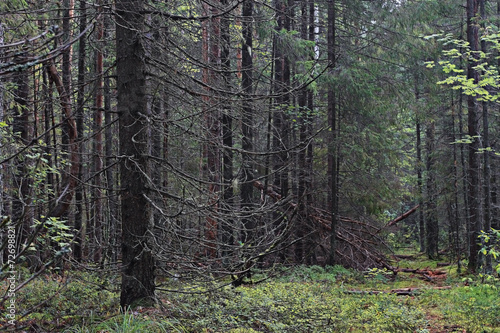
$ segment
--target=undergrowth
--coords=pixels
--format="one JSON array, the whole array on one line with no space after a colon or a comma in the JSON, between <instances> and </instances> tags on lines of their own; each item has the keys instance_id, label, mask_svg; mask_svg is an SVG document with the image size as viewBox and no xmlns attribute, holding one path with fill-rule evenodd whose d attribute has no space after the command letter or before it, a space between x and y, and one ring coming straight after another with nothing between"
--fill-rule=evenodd
<instances>
[{"instance_id":1,"label":"undergrowth","mask_svg":"<svg viewBox=\"0 0 500 333\"><path fill-rule=\"evenodd\" d=\"M499 280L491 277L483 282L474 278L450 277L438 283L449 285L451 289L435 290L436 282L430 283L409 274L399 274L395 276L384 270L370 270L366 272L356 272L340 267L302 266L278 270L279 274L261 283L234 288L227 286L216 289L195 288L196 293L185 293L158 291L158 305L154 308L142 308L130 309L123 314L118 311L118 290L119 280L116 276L87 272L68 272L64 278L53 275L43 275L18 292L18 328L28 332L84 332L88 333L107 332L228 332L232 333L277 332L444 332L446 327L454 327L457 331L476 332L500 332ZM400 296L383 291L404 287L418 287L420 291L416 295ZM162 290L177 288L180 281L166 281ZM21 318L22 313L30 309L31 313ZM0 328L7 329L6 321L2 322Z\"/></svg>"}]
</instances>

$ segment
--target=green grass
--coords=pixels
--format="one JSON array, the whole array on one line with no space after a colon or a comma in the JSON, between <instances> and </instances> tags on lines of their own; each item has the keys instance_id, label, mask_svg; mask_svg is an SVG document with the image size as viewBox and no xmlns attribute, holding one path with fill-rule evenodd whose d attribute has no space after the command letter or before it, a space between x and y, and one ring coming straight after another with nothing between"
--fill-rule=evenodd
<instances>
[{"instance_id":1,"label":"green grass","mask_svg":"<svg viewBox=\"0 0 500 333\"><path fill-rule=\"evenodd\" d=\"M410 274L400 273L395 277L382 271L356 272L337 266L324 268L318 266L282 269L279 275L258 284L233 288L229 286L203 293L189 294L158 292L160 303L157 307L132 309L123 314L118 312L118 281L116 276L81 272L69 272L68 277L62 280L50 275L40 277L18 292L18 314L45 300L45 302L30 314L19 320L19 324L38 332L229 332L233 333L256 332L435 332L453 329L470 332L500 332L500 282L494 278L482 283L477 279L454 276L451 269L447 278L430 283ZM351 293L352 290L360 291L389 290L404 287L418 287L421 292L410 296L399 296L389 293ZM438 285L449 285L452 289L442 290L431 289ZM171 289L178 288L178 280L164 286ZM406 267L415 267L418 262L405 262ZM204 291L200 286L196 291Z\"/></svg>"}]
</instances>

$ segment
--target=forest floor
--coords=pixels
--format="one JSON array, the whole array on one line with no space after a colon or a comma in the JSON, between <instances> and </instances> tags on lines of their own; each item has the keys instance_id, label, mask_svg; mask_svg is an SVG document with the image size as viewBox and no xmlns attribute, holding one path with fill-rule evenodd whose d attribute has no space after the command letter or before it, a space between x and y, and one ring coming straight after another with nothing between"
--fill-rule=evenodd
<instances>
[{"instance_id":1,"label":"forest floor","mask_svg":"<svg viewBox=\"0 0 500 333\"><path fill-rule=\"evenodd\" d=\"M500 332L500 280L487 276L459 276L456 266L425 260L423 256L416 255L400 258L394 262L394 267L399 267L397 274L388 270L374 269L364 272L351 271L339 266L322 268L318 266L279 267L271 277L264 272L252 275L253 283L234 288L229 284L220 288L221 281L207 285L173 279L165 280L158 289L158 305L154 307L138 307L124 313L118 312L119 292L119 275L95 270L66 271L63 275L43 274L32 281L16 293L16 328L8 324L6 300L1 307L0 330L24 332L226 332L234 333L277 332ZM6 291L6 284L1 284L2 297ZM30 275L19 276L19 284Z\"/></svg>"}]
</instances>

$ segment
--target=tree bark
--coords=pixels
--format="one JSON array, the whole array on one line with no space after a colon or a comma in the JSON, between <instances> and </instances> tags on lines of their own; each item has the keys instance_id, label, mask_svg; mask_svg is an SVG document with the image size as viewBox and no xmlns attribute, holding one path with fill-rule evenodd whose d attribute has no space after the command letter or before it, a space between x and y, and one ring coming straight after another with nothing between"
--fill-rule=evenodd
<instances>
[{"instance_id":1,"label":"tree bark","mask_svg":"<svg viewBox=\"0 0 500 333\"><path fill-rule=\"evenodd\" d=\"M230 17L224 14L220 19L220 28L221 50L220 54L221 72L221 87L223 91L221 95L220 103L222 107L222 115L221 120L223 149L222 156L223 178L224 187L223 192L223 200L225 215L225 221L223 221L221 240L222 244L222 251L221 255L224 263L228 263L232 252L234 240L233 230L235 221L233 217L234 205L233 166L233 116L231 113L230 100L231 82L230 49ZM224 7L228 5L228 0L221 0L221 3Z\"/></svg>"},{"instance_id":2,"label":"tree bark","mask_svg":"<svg viewBox=\"0 0 500 333\"><path fill-rule=\"evenodd\" d=\"M339 215L338 194L338 167L337 134L337 126L336 121L337 115L337 111L335 91L335 87L330 86L328 90L328 123L330 131L330 140L328 152L328 172L329 194L329 204L331 216L330 245L330 251L328 261L329 265L334 265L336 261L335 255L336 253L336 233ZM333 70L336 64L336 52L335 48L336 38L336 0L328 0L328 58L330 69L329 73L333 76Z\"/></svg>"},{"instance_id":3,"label":"tree bark","mask_svg":"<svg viewBox=\"0 0 500 333\"><path fill-rule=\"evenodd\" d=\"M435 158L435 122L431 119L428 123L426 131L426 150L427 154L426 161L426 170L427 174L426 185L427 190L426 193L426 216L425 220L426 228L426 253L430 259L435 259L438 255L439 228L436 208L436 181Z\"/></svg>"},{"instance_id":4,"label":"tree bark","mask_svg":"<svg viewBox=\"0 0 500 333\"><path fill-rule=\"evenodd\" d=\"M483 185L483 207L484 229L487 233L491 228L491 176L490 153L488 148L490 148L488 110L489 103L483 100L482 105L483 109L482 112L483 136L482 134L483 161L482 179ZM485 30L485 25L484 21L486 18L485 4L486 0L480 0L480 6L481 28ZM485 268L486 273L491 274L492 270L492 260L491 255L485 255ZM481 48L484 53L488 53L488 48L485 40L481 40Z\"/></svg>"},{"instance_id":5,"label":"tree bark","mask_svg":"<svg viewBox=\"0 0 500 333\"><path fill-rule=\"evenodd\" d=\"M421 121L421 115L417 113L416 116L416 149L417 159L416 163L417 179L417 186L418 204L423 207L423 186L422 167L423 163L422 158ZM424 211L420 209L418 216L419 238L420 252L426 252L425 243L425 228ZM419 83L417 78L415 93L415 99L418 106L420 98Z\"/></svg>"},{"instance_id":6,"label":"tree bark","mask_svg":"<svg viewBox=\"0 0 500 333\"><path fill-rule=\"evenodd\" d=\"M478 236L482 226L480 212L480 192L479 188L480 184L480 155L478 154L480 145L479 138L479 115L477 97L469 94L467 97L468 113L468 136L471 141L468 146L468 202L470 222L469 239L469 258L468 269L472 272L476 272L480 266L480 262L479 251L480 249ZM466 10L467 14L467 37L473 56L469 59L467 73L467 78L477 84L479 79L477 70L474 67L476 64L477 51L479 51L479 28L477 19L479 0L467 0Z\"/></svg>"},{"instance_id":7,"label":"tree bark","mask_svg":"<svg viewBox=\"0 0 500 333\"><path fill-rule=\"evenodd\" d=\"M78 75L77 79L78 83L76 115L77 141L79 142L78 149L78 153L83 157L83 145L81 144L83 139L84 123L85 84L85 73L86 39L83 35L79 42L78 55ZM83 239L82 235L83 217L83 186L78 186L75 191L76 208L74 226L76 233L75 242L73 246L73 256L79 263L82 259L82 255ZM79 22L80 33L83 34L86 28L86 0L80 0L79 13L80 17ZM83 167L81 162L78 167L78 174L77 176L80 183L83 179Z\"/></svg>"},{"instance_id":8,"label":"tree bark","mask_svg":"<svg viewBox=\"0 0 500 333\"><path fill-rule=\"evenodd\" d=\"M122 280L120 300L122 310L141 303L150 304L154 301L155 283L155 264L153 255L148 244L148 237L150 218L150 210L147 198L148 169L147 148L147 121L145 113L147 106L145 49L142 33L144 28L145 18L143 13L144 5L144 0L117 0L116 5L117 14L116 23L117 109L119 116L120 131L119 136L119 144L121 163L120 183L121 189L122 235Z\"/></svg>"},{"instance_id":9,"label":"tree bark","mask_svg":"<svg viewBox=\"0 0 500 333\"><path fill-rule=\"evenodd\" d=\"M221 140L221 125L219 108L215 107L216 103L215 97L218 78L215 70L218 66L220 47L220 19L217 15L219 9L207 3L204 3L204 14L216 16L203 22L203 34L202 47L204 66L202 73L202 79L205 86L205 95L203 96L205 124L204 135L206 139L204 146L204 158L207 162L203 166L203 170L208 182L208 205L210 208L206 217L204 235L205 233L205 246L204 253L207 257L214 258L217 256L218 223L216 215L219 208L219 196L221 177L221 156L220 152Z\"/></svg>"},{"instance_id":10,"label":"tree bark","mask_svg":"<svg viewBox=\"0 0 500 333\"><path fill-rule=\"evenodd\" d=\"M250 154L253 149L253 114L254 110L252 101L253 87L253 60L252 56L253 44L253 0L244 0L243 4L242 21L243 42L241 47L242 51L241 69L242 83L241 83L244 94L243 101L242 114L242 172L243 174L241 188L241 205L243 213L243 229L241 239L242 243L246 244L251 241L255 227L255 223L254 219L250 214L253 201L253 187L252 182L254 178L254 165Z\"/></svg>"},{"instance_id":11,"label":"tree bark","mask_svg":"<svg viewBox=\"0 0 500 333\"><path fill-rule=\"evenodd\" d=\"M32 162L27 157L23 158L19 156L14 160L15 168L15 178L13 176L11 185L13 189L12 198L12 221L17 229L17 245L21 244L30 232L30 227L28 218L29 214L30 194L30 177L27 176L28 164ZM30 130L29 125L30 119L29 115L30 113L29 96L30 92L29 83L29 74L28 69L24 69L14 74L13 81L15 85L14 93L14 102L12 112L12 130L15 136L17 143L22 146L28 145L30 140Z\"/></svg>"}]
</instances>

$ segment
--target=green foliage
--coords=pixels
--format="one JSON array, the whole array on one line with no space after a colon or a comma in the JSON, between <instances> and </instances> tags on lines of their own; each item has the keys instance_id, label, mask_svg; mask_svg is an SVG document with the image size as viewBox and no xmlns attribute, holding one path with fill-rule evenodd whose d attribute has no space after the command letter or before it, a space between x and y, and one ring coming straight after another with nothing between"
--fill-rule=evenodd
<instances>
[{"instance_id":1,"label":"green foliage","mask_svg":"<svg viewBox=\"0 0 500 333\"><path fill-rule=\"evenodd\" d=\"M75 272L65 278L54 275L40 276L18 293L19 311L33 310L21 322L36 322L39 330L55 332L221 332L244 333L271 332L426 332L437 325L454 325L468 332L499 332L494 329L500 326L500 303L498 299L499 280L493 278L486 284L475 278L468 278L462 282L458 280L448 281L454 288L447 290L427 290L422 281L398 275L395 279L409 279L405 283L416 284L424 291L413 297L399 296L389 293L349 293L351 289L369 290L376 283L377 290L392 289L403 281L377 281L377 276L388 276L388 271L373 269L365 273L366 277L340 266L301 266L294 268L281 270L281 276L268 280L264 283L236 288L224 287L217 289L198 287L190 289L191 293L185 293L158 291L158 299L161 306L157 308L134 308L119 314L118 307L118 291L108 290L117 283L116 276L99 273ZM176 291L179 287L179 281L173 281L167 288ZM19 281L25 280L27 274L19 275Z\"/></svg>"},{"instance_id":2,"label":"green foliage","mask_svg":"<svg viewBox=\"0 0 500 333\"><path fill-rule=\"evenodd\" d=\"M40 221L35 219L32 228L36 229L41 228L41 230L36 238L36 245L33 243L30 249L34 250L38 247L39 250L43 250L50 249L54 254L61 249L65 248L69 249L69 247L73 241L74 234L73 233L73 229L67 225L65 221L55 217L49 217L43 221Z\"/></svg>"},{"instance_id":3,"label":"green foliage","mask_svg":"<svg viewBox=\"0 0 500 333\"><path fill-rule=\"evenodd\" d=\"M468 42L463 40L454 38L451 34L434 34L425 38L430 39L436 39L444 45L450 45L455 46L450 49L444 50L442 54L446 58L437 62L444 73L448 75L443 80L436 82L439 84L452 86L452 89L458 90L459 89L466 95L477 97L478 101L484 101L495 102L500 98L500 94L494 91L500 87L500 76L497 65L490 64L496 62L494 55L490 52L478 51L472 51ZM492 32L494 27L488 27L485 34L480 39L486 41L491 49L496 50L500 49L500 43L497 37L499 35ZM472 68L481 74L479 79L476 83L474 78L468 78L462 66L461 61L471 64ZM425 64L427 68L432 68L436 65L436 61L427 61Z\"/></svg>"},{"instance_id":4,"label":"green foliage","mask_svg":"<svg viewBox=\"0 0 500 333\"><path fill-rule=\"evenodd\" d=\"M299 266L295 267L288 273L277 279L278 281L289 282L307 282L320 281L326 283L353 283L358 282L362 279L362 275L359 273L345 268L339 265L322 267L315 265L310 266Z\"/></svg>"},{"instance_id":5,"label":"green foliage","mask_svg":"<svg viewBox=\"0 0 500 333\"><path fill-rule=\"evenodd\" d=\"M110 283L108 276L81 272L72 272L69 276L65 277L58 275L42 275L32 281L16 293L17 314L26 316L18 321L23 322L35 321L41 331L57 331L56 328L62 326L77 326L91 318L97 319L109 316L117 308L118 302L117 294L104 288ZM16 280L21 283L29 277L28 272L21 270ZM1 292L6 286L2 285ZM4 320L3 315L0 321Z\"/></svg>"},{"instance_id":6,"label":"green foliage","mask_svg":"<svg viewBox=\"0 0 500 333\"><path fill-rule=\"evenodd\" d=\"M495 264L494 269L499 276L500 274L500 230L492 228L487 232L481 230L479 237L482 241L483 247L482 245L481 253L486 256L491 256Z\"/></svg>"},{"instance_id":7,"label":"green foliage","mask_svg":"<svg viewBox=\"0 0 500 333\"><path fill-rule=\"evenodd\" d=\"M466 332L500 332L496 328L500 327L500 302L498 298L498 289L499 285L498 281L493 284L474 283L473 279L467 279L468 286L454 288L442 291L428 290L422 297L421 304L432 309L436 315L442 316L443 320L463 328Z\"/></svg>"},{"instance_id":8,"label":"green foliage","mask_svg":"<svg viewBox=\"0 0 500 333\"><path fill-rule=\"evenodd\" d=\"M377 282L381 283L385 283L389 281L389 277L393 275L393 273L385 268L381 269L375 267L373 268L368 270L365 274L365 276Z\"/></svg>"},{"instance_id":9,"label":"green foliage","mask_svg":"<svg viewBox=\"0 0 500 333\"><path fill-rule=\"evenodd\" d=\"M101 332L100 331L122 333L133 333L150 332L154 333L171 332L182 332L181 330L177 330L166 322L157 322L145 315L140 314L140 313L128 310L124 313L103 322L96 327L96 331ZM174 330L170 329L174 328Z\"/></svg>"},{"instance_id":10,"label":"green foliage","mask_svg":"<svg viewBox=\"0 0 500 333\"><path fill-rule=\"evenodd\" d=\"M347 282L354 283L359 274L339 266L326 267L314 266L300 266L287 272L273 281L252 286L235 289L227 288L215 293L183 295L172 293L167 296L169 304L168 309L170 316L177 319L188 332L212 331L219 332L335 332L348 331L361 332L365 331L378 332L412 332L426 327L427 323L423 310L413 300L403 299L387 294L362 296L345 294L344 289L338 286Z\"/></svg>"}]
</instances>

